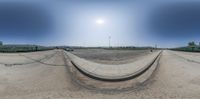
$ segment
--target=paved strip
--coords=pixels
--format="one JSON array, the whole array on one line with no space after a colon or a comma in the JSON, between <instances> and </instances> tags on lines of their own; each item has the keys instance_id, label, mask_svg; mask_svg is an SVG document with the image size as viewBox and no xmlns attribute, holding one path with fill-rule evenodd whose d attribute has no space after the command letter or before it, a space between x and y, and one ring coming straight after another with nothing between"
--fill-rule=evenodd
<instances>
[{"instance_id":1,"label":"paved strip","mask_svg":"<svg viewBox=\"0 0 200 99\"><path fill-rule=\"evenodd\" d=\"M169 51L172 53L177 56L186 60L190 62L194 62L200 64L200 53L184 52L178 51Z\"/></svg>"},{"instance_id":2,"label":"paved strip","mask_svg":"<svg viewBox=\"0 0 200 99\"><path fill-rule=\"evenodd\" d=\"M84 74L88 76L99 80L110 81L121 81L131 79L140 75L149 69L154 62L155 62L159 55L160 55L161 51L158 51L143 57L139 60L131 63L118 65L113 65L101 64L93 62L86 60L68 52L65 52L68 56L74 66L80 71Z\"/></svg>"},{"instance_id":3,"label":"paved strip","mask_svg":"<svg viewBox=\"0 0 200 99\"><path fill-rule=\"evenodd\" d=\"M37 52L25 53L1 53L0 56L0 64L7 66L19 65L23 65L30 64L44 60L52 57L56 54L58 53L54 50L50 50L52 51Z\"/></svg>"}]
</instances>

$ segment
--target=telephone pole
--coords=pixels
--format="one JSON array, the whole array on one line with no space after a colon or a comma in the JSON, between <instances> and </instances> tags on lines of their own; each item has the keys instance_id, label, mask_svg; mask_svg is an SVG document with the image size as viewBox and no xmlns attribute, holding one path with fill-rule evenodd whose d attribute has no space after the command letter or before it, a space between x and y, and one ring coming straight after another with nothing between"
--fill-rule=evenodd
<instances>
[{"instance_id":1,"label":"telephone pole","mask_svg":"<svg viewBox=\"0 0 200 99\"><path fill-rule=\"evenodd\" d=\"M157 49L157 44L155 44L155 49Z\"/></svg>"},{"instance_id":2,"label":"telephone pole","mask_svg":"<svg viewBox=\"0 0 200 99\"><path fill-rule=\"evenodd\" d=\"M111 36L108 37L109 41L109 48L111 48L110 42L111 38Z\"/></svg>"}]
</instances>

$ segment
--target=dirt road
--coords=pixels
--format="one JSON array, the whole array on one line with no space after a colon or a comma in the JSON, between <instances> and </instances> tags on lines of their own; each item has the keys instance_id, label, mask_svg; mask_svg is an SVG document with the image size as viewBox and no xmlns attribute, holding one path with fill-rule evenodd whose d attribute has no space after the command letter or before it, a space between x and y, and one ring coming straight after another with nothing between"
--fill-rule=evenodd
<instances>
[{"instance_id":1,"label":"dirt road","mask_svg":"<svg viewBox=\"0 0 200 99\"><path fill-rule=\"evenodd\" d=\"M200 64L192 61L189 61L177 55L185 55L185 53L176 52L172 51L163 51L159 64L159 67L152 78L143 85L138 86L138 87L128 91L118 92L105 92L90 90L86 89L73 81L71 74L69 73L69 69L66 63L68 60L64 58L62 50L55 50L52 52L44 55L51 55L56 52L51 58L47 58L40 61L35 61L34 63L23 65L17 65L7 66L4 64L0 64L0 99L200 99ZM199 54L191 54L191 55L200 57ZM193 60L192 56L189 60ZM10 60L5 60L4 63ZM31 55L25 55L28 57ZM37 57L33 59L38 59Z\"/></svg>"}]
</instances>

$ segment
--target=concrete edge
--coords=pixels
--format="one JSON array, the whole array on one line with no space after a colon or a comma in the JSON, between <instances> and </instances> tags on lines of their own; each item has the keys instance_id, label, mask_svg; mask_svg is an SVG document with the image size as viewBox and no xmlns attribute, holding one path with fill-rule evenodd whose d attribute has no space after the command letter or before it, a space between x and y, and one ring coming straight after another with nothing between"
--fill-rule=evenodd
<instances>
[{"instance_id":1,"label":"concrete edge","mask_svg":"<svg viewBox=\"0 0 200 99\"><path fill-rule=\"evenodd\" d=\"M70 60L70 61L76 69L84 75L96 80L105 81L112 82L116 82L130 80L136 78L140 76L149 70L152 66L153 65L154 65L156 61L158 61L162 52L161 50L156 57L146 66L143 67L145 68L142 68L136 72L132 73L133 74L117 77L112 77L114 78L108 77L97 75L94 74L80 68L72 61L68 55L68 57ZM152 72L153 74L153 71Z\"/></svg>"}]
</instances>

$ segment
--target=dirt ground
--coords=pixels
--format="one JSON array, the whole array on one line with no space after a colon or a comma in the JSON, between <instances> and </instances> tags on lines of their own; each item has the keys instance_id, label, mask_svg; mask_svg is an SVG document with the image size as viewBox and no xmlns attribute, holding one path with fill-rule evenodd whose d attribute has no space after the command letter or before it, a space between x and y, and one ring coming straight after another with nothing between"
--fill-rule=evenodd
<instances>
[{"instance_id":1,"label":"dirt ground","mask_svg":"<svg viewBox=\"0 0 200 99\"><path fill-rule=\"evenodd\" d=\"M97 49L77 49L73 52L72 53L82 58L86 58L85 59L99 63L108 64L120 64L129 63L137 60L142 56L144 56L151 53L150 50L113 50Z\"/></svg>"},{"instance_id":2,"label":"dirt ground","mask_svg":"<svg viewBox=\"0 0 200 99\"><path fill-rule=\"evenodd\" d=\"M177 52L167 50L163 52L159 63L159 67L149 81L146 82L146 83L128 91L118 92L104 92L96 90L90 90L76 83L71 75L67 62L70 60L65 59L63 52L60 50L55 50L50 52L42 52L46 54L41 54L41 52L33 52L34 56L27 54L19 55L20 58L21 56L28 57L35 57L34 60L29 58L25 60L25 61L32 62L33 60L33 63L22 65L14 65L6 66L5 64L11 62L8 58L2 62L4 63L0 65L0 99L200 99L200 64L195 62L186 60L185 54ZM199 53L193 54L187 53L187 54L200 57ZM25 62L23 58L18 61ZM0 59L4 58L1 53ZM42 59L41 61L37 61L37 59ZM177 55L183 55L181 57ZM36 57L39 55L41 57ZM50 55L52 57L47 57ZM14 64L13 62L10 63ZM189 59L192 60L192 58Z\"/></svg>"}]
</instances>

